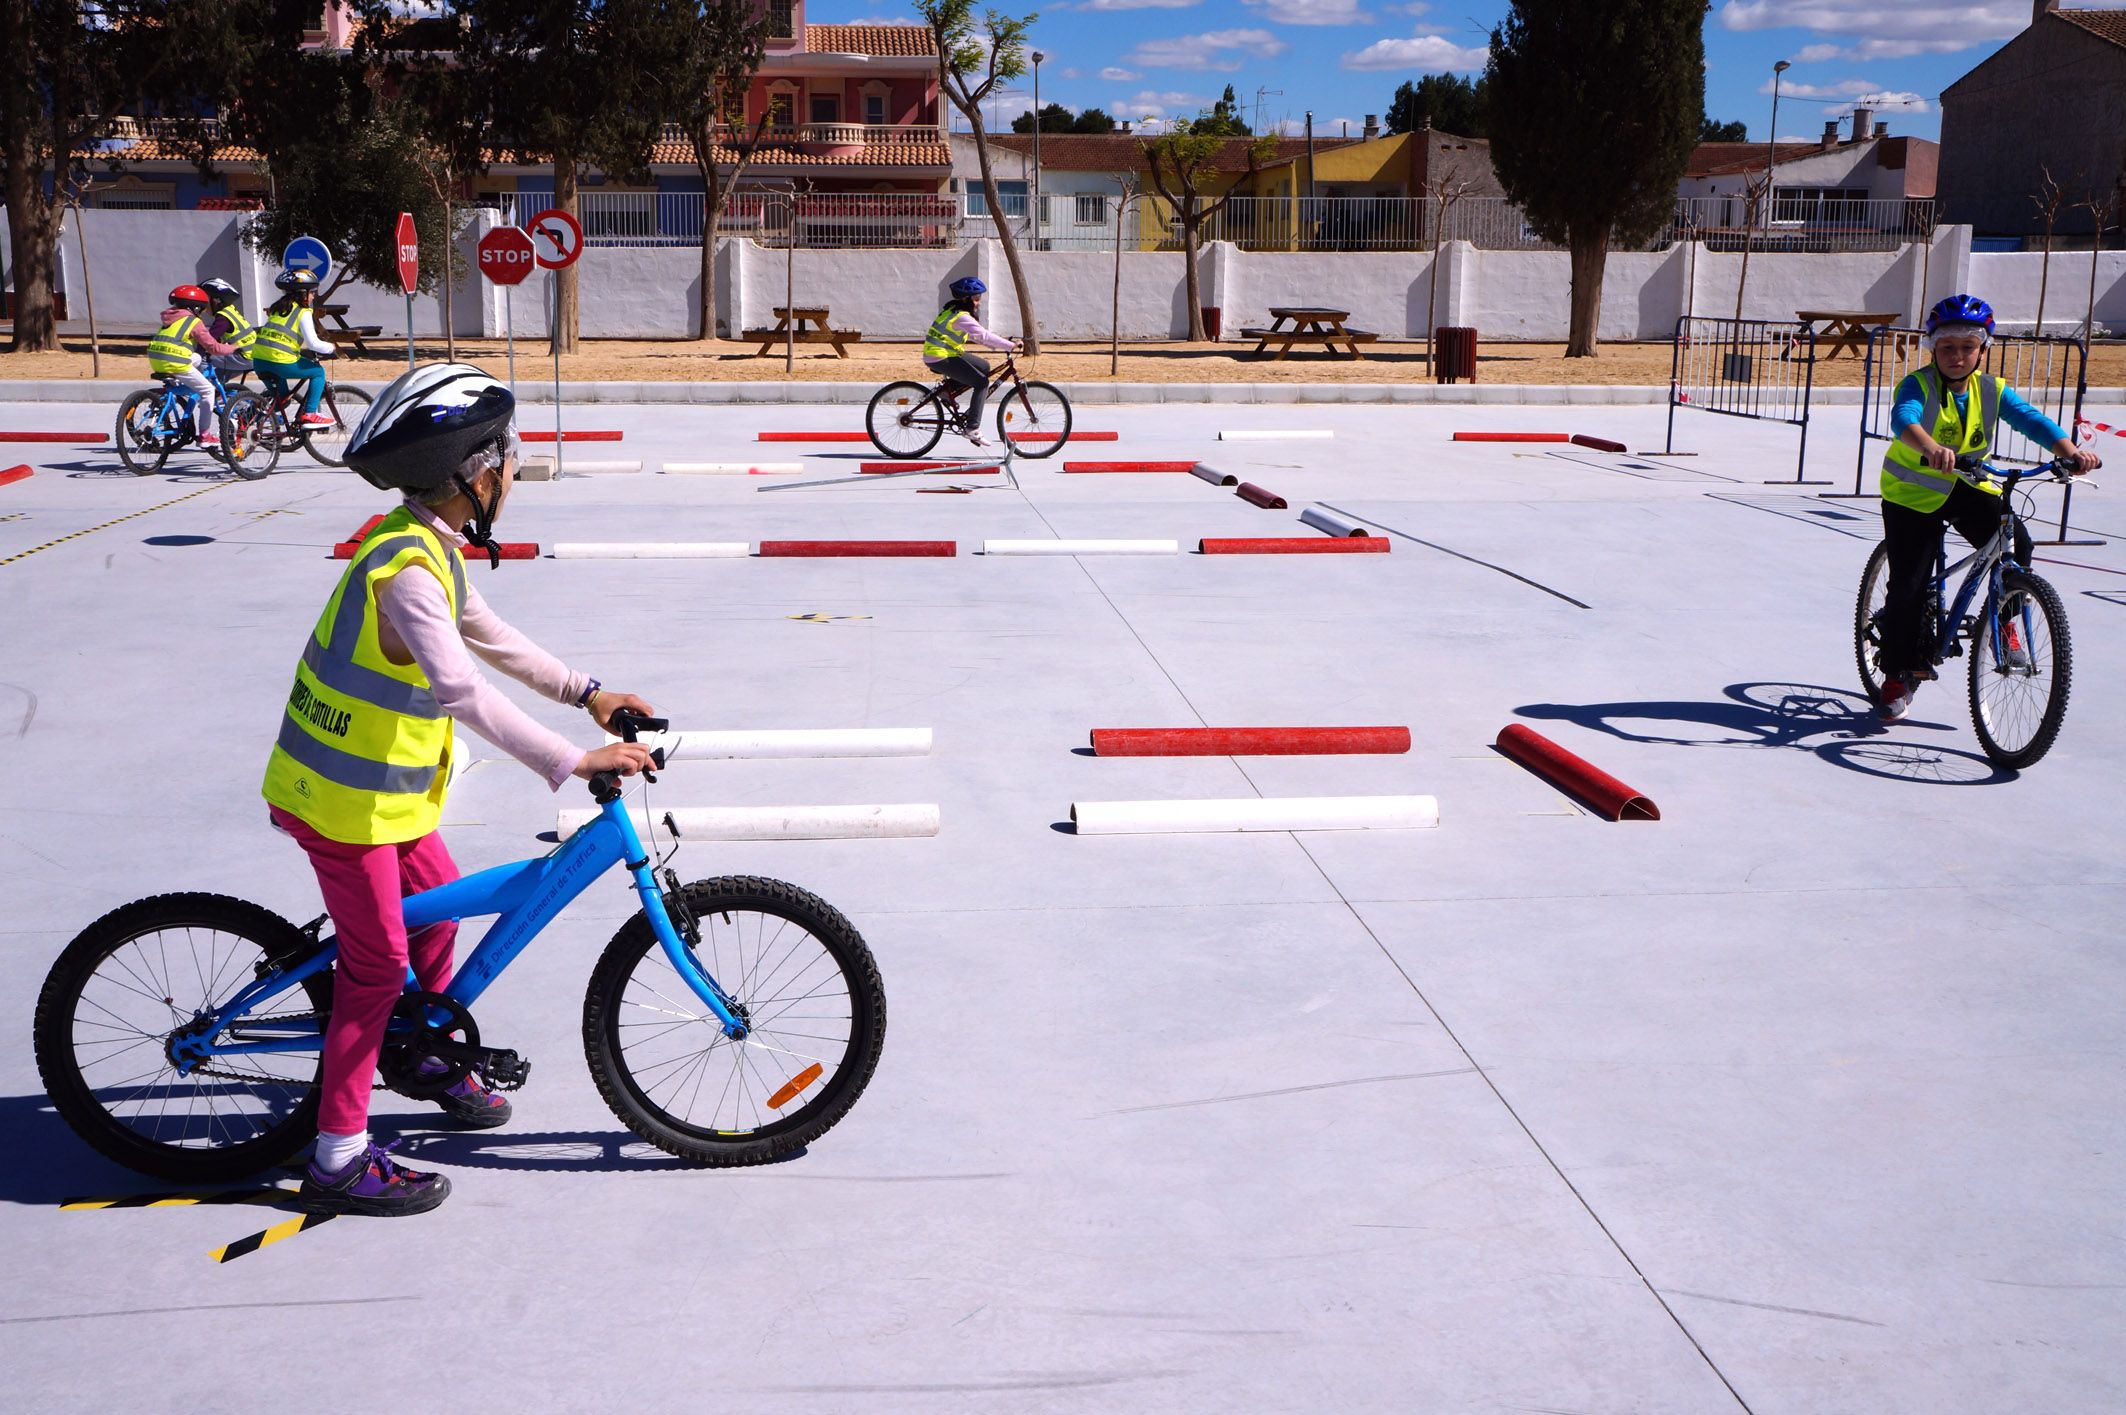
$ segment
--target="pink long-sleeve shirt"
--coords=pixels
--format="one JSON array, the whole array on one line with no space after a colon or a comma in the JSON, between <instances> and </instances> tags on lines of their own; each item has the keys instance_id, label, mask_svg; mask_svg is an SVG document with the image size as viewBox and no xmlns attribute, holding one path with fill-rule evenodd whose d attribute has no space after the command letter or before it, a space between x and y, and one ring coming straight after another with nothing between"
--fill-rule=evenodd
<instances>
[{"instance_id":1,"label":"pink long-sleeve shirt","mask_svg":"<svg viewBox=\"0 0 2126 1415\"><path fill-rule=\"evenodd\" d=\"M200 323L194 326L190 335L190 342L210 354L226 356L237 352L232 346L224 343L215 337L207 317L201 315ZM195 312L171 305L162 312L162 321L165 327Z\"/></svg>"},{"instance_id":2,"label":"pink long-sleeve shirt","mask_svg":"<svg viewBox=\"0 0 2126 1415\"><path fill-rule=\"evenodd\" d=\"M446 589L433 574L402 572L384 583L378 592L380 648L395 662L419 664L442 710L492 744L529 767L556 790L570 778L586 751L540 724L501 694L482 672L474 656L556 702L574 703L588 685L588 676L571 669L498 617L467 576L460 621L452 622ZM465 538L425 508L409 500L410 511L451 547L463 547Z\"/></svg>"}]
</instances>

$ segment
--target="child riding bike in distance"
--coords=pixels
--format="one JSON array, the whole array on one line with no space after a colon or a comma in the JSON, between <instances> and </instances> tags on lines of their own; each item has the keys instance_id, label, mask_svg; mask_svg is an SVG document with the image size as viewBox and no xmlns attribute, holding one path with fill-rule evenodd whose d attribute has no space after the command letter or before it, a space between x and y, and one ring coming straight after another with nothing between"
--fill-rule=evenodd
<instances>
[{"instance_id":1,"label":"child riding bike in distance","mask_svg":"<svg viewBox=\"0 0 2126 1415\"><path fill-rule=\"evenodd\" d=\"M2003 379L1977 371L1994 332L1994 313L1984 300L1962 293L1938 302L1923 324L1933 361L1900 381L1891 418L1892 436L1879 477L1888 563L1883 620L1881 718L1893 721L1905 716L1917 683L1937 678L1924 607L1945 525L1952 525L1975 547L1983 545L1999 527L2001 487L1990 479L1958 469L1958 457L1991 452L1999 421L2054 450L2062 464L2076 475L2097 469L2102 461L2094 452L2076 448L2066 431L2011 389ZM2007 655L2027 654L2011 633Z\"/></svg>"},{"instance_id":2,"label":"child riding bike in distance","mask_svg":"<svg viewBox=\"0 0 2126 1415\"><path fill-rule=\"evenodd\" d=\"M303 382L303 410L299 423L308 426L332 426L333 419L318 412L326 384L325 371L312 355L334 355L337 346L317 336L312 309L318 286L317 276L309 270L284 270L275 281L283 293L255 329L250 361L269 391L280 395L293 382Z\"/></svg>"},{"instance_id":3,"label":"child riding bike in distance","mask_svg":"<svg viewBox=\"0 0 2126 1415\"><path fill-rule=\"evenodd\" d=\"M437 830L450 777L454 719L538 773L550 788L606 770L630 776L654 764L647 748L621 742L585 751L531 719L488 684L475 657L554 700L584 707L601 728L623 707L650 715L649 705L564 665L498 617L465 575L461 547L469 544L499 563L492 530L513 486L517 454L513 398L505 385L468 364L435 364L403 374L383 391L350 437L345 462L373 486L405 497L362 541L304 646L262 786L272 823L302 845L315 871L340 947L321 1065L320 1133L296 1203L311 1213L395 1216L431 1210L449 1194L447 1178L406 1168L368 1138L367 1112L381 1047L410 963L421 989L440 992L452 978L455 923L439 923L408 938L401 899L460 876ZM436 1098L448 1116L468 1128L505 1124L512 1108L475 1073Z\"/></svg>"},{"instance_id":4,"label":"child riding bike in distance","mask_svg":"<svg viewBox=\"0 0 2126 1415\"><path fill-rule=\"evenodd\" d=\"M162 323L145 347L152 372L158 377L167 378L194 394L193 415L198 446L211 449L220 447L215 416L219 401L214 384L199 368L201 351L216 357L234 355L235 349L215 338L204 321L210 307L210 295L201 286L185 284L169 291L169 306L161 314Z\"/></svg>"},{"instance_id":5,"label":"child riding bike in distance","mask_svg":"<svg viewBox=\"0 0 2126 1415\"><path fill-rule=\"evenodd\" d=\"M212 355L212 364L224 377L224 383L233 388L242 376L252 373L251 351L256 331L238 307L239 291L228 281L217 277L201 282L200 287L210 298L212 309L207 322L208 332L216 339L230 347L231 353Z\"/></svg>"},{"instance_id":6,"label":"child riding bike in distance","mask_svg":"<svg viewBox=\"0 0 2126 1415\"><path fill-rule=\"evenodd\" d=\"M1006 353L1020 349L1019 341L999 337L983 328L976 318L981 296L986 293L986 282L971 276L954 281L949 287L950 300L934 319L926 334L921 356L926 366L958 387L970 390L970 402L964 414L963 435L976 447L989 445L980 430L980 420L988 392L991 369L987 361L965 352L971 343Z\"/></svg>"}]
</instances>

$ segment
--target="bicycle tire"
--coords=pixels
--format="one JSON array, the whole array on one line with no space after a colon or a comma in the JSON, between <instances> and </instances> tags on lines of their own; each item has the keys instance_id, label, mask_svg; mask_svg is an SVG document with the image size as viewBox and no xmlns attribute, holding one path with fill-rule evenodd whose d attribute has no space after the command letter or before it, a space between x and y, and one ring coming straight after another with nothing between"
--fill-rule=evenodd
<instances>
[{"instance_id":1,"label":"bicycle tire","mask_svg":"<svg viewBox=\"0 0 2126 1415\"><path fill-rule=\"evenodd\" d=\"M734 875L683 885L682 897L701 922L704 962L719 979L745 979L755 990L737 1001L750 1010L754 1030L746 1043L730 1043L715 1018L674 1014L671 1004L698 1006L663 954L645 915L639 911L617 931L594 969L585 999L583 1034L588 1067L605 1102L632 1132L668 1153L715 1168L766 1163L806 1145L837 1123L861 1095L878 1065L887 1021L883 986L869 948L846 918L818 897L781 881ZM745 1130L717 1125L734 1079L741 1087L730 1113L762 1119L761 1105L811 1092L801 1107ZM826 974L817 970L823 955L847 985L846 1038L832 1036L840 1011ZM624 1029L644 1026L660 1030L633 1043L637 1050L657 1048L659 1060L629 1056ZM771 1015L758 1013L783 995L761 996L770 986L806 989ZM719 1089L706 1124L695 1119L705 1081ZM631 994L638 967L647 962L658 984ZM685 1114L675 1114L657 1094L673 1082L672 1102L686 1092ZM784 976L808 938L817 943L796 975ZM747 967L746 920L755 917L753 965ZM710 1079L720 1049L736 1064ZM635 1020L646 1006L677 1023ZM822 1029L818 1034L769 1025L779 1020ZM801 1017L789 1016L789 1007L802 1002L808 1011ZM803 931L793 943L785 937L791 924ZM781 927L770 938L766 921L779 921ZM819 1077L807 1085L803 1077L816 1067ZM765 1093L766 1101L748 1096L753 1088Z\"/></svg>"},{"instance_id":2,"label":"bicycle tire","mask_svg":"<svg viewBox=\"0 0 2126 1415\"><path fill-rule=\"evenodd\" d=\"M1000 442L1012 446L1016 455L1035 460L1052 456L1065 446L1072 426L1073 412L1069 401L1059 388L1043 381L1027 380L1014 387L999 400L996 417L996 427Z\"/></svg>"},{"instance_id":3,"label":"bicycle tire","mask_svg":"<svg viewBox=\"0 0 2126 1415\"><path fill-rule=\"evenodd\" d=\"M946 426L943 404L935 388L911 381L888 383L874 394L866 410L866 430L874 447L884 456L902 459L918 458L930 452L943 437Z\"/></svg>"},{"instance_id":4,"label":"bicycle tire","mask_svg":"<svg viewBox=\"0 0 2126 1415\"><path fill-rule=\"evenodd\" d=\"M337 468L344 466L344 447L355 426L373 403L373 395L358 388L329 384L319 407L335 420L331 427L314 427L298 423L304 448L314 458L325 466Z\"/></svg>"},{"instance_id":5,"label":"bicycle tire","mask_svg":"<svg viewBox=\"0 0 2126 1415\"><path fill-rule=\"evenodd\" d=\"M262 1122L240 1131L242 1098L227 1077L179 1076L171 1063L114 1079L92 1079L87 1069L133 1073L142 1046L167 1042L156 1030L173 1015L189 1020L193 977L198 979L197 1011L222 1003L266 969L299 960L311 946L308 935L270 911L246 901L207 893L176 893L142 899L113 910L84 929L56 959L37 998L33 1026L35 1058L44 1087L59 1114L85 1143L117 1163L151 1176L187 1183L222 1182L255 1173L292 1158L316 1133L320 1055L230 1058L228 1069L258 1071ZM137 969L122 960L117 967L134 983L160 983L161 998L119 981L89 997L105 962L152 935L161 942L161 968L140 948ZM302 984L308 1011L330 1013L330 970ZM210 946L211 974L199 955L195 931L210 931L234 941L227 955ZM117 1008L140 1006L119 996L127 991L146 999L149 1025L129 1027ZM176 955L163 935L186 929L190 955ZM200 1135L200 1100L206 1102L205 1144L183 1143ZM173 1096L187 1094L185 1115L171 1119ZM99 1037L98 1032L137 1032L139 1040ZM268 1015L293 1011L285 994ZM84 1060L83 1049L119 1047ZM135 1126L116 1113L134 1105ZM82 1018L84 997L93 1015Z\"/></svg>"},{"instance_id":6,"label":"bicycle tire","mask_svg":"<svg viewBox=\"0 0 2126 1415\"><path fill-rule=\"evenodd\" d=\"M169 439L160 428L160 405L163 389L138 389L126 397L119 410L113 439L123 465L137 476L152 475L162 470L172 449ZM147 407L146 419L142 420L139 415L143 407Z\"/></svg>"},{"instance_id":7,"label":"bicycle tire","mask_svg":"<svg viewBox=\"0 0 2126 1415\"><path fill-rule=\"evenodd\" d=\"M1880 666L1881 638L1881 615L1886 598L1888 546L1885 542L1877 544L1867 562L1861 580L1855 606L1854 633L1856 660L1861 680L1871 705L1879 708L1883 701L1884 676Z\"/></svg>"},{"instance_id":8,"label":"bicycle tire","mask_svg":"<svg viewBox=\"0 0 2126 1415\"><path fill-rule=\"evenodd\" d=\"M280 457L279 439L275 434L272 417L266 401L254 392L232 395L223 405L221 434L224 451L223 459L238 476L250 480L263 479L273 471Z\"/></svg>"},{"instance_id":9,"label":"bicycle tire","mask_svg":"<svg viewBox=\"0 0 2126 1415\"><path fill-rule=\"evenodd\" d=\"M1970 643L1969 695L1974 727L1986 757L2002 768L2018 771L2036 763L2051 749L2062 726L2071 689L2072 651L2064 603L2050 582L2026 571L2009 568L2002 571L2003 595L1999 612L2016 614L2031 666L2024 670L1998 661L1992 623L1984 621ZM2020 620L2020 605L2024 599L2038 612L2025 623ZM2042 707L2032 693L2017 684L2043 685Z\"/></svg>"}]
</instances>

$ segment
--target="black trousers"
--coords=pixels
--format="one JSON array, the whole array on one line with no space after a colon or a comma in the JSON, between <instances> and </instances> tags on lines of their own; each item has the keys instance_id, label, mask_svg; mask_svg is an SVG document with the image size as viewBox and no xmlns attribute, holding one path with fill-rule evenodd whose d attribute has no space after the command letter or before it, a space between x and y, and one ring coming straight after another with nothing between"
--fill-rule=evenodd
<instances>
[{"instance_id":1,"label":"black trousers","mask_svg":"<svg viewBox=\"0 0 2126 1415\"><path fill-rule=\"evenodd\" d=\"M1925 614L1926 598L1946 526L1951 525L1975 548L1989 540L2000 525L2006 498L1982 492L1959 478L1944 504L1932 512L1921 512L1885 500L1882 507L1888 559L1882 664L1885 676L1898 676L1932 663L1933 646Z\"/></svg>"},{"instance_id":2,"label":"black trousers","mask_svg":"<svg viewBox=\"0 0 2126 1415\"><path fill-rule=\"evenodd\" d=\"M978 431L989 388L991 369L987 361L968 353L927 363L932 370L957 386L971 390L971 397L965 411L966 423Z\"/></svg>"}]
</instances>

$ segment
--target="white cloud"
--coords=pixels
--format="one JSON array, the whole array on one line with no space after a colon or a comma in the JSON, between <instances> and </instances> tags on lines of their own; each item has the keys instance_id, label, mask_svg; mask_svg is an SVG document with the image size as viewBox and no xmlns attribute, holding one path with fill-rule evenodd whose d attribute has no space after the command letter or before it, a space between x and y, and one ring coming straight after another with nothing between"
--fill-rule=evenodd
<instances>
[{"instance_id":1,"label":"white cloud","mask_svg":"<svg viewBox=\"0 0 2126 1415\"><path fill-rule=\"evenodd\" d=\"M1937 0L1875 0L1862 6L1846 0L1726 0L1719 17L1723 28L1743 32L1794 27L1828 35L1858 37L1860 50L1872 47L1871 53L1848 56L1866 58L1908 57L1918 53L1944 53L2011 37L2029 25L2032 7L2023 0L1972 0L1960 5L1943 5Z\"/></svg>"},{"instance_id":2,"label":"white cloud","mask_svg":"<svg viewBox=\"0 0 2126 1415\"><path fill-rule=\"evenodd\" d=\"M1343 68L1355 70L1481 71L1490 57L1488 46L1462 47L1438 35L1420 35L1412 38L1380 40L1362 50L1343 55Z\"/></svg>"},{"instance_id":3,"label":"white cloud","mask_svg":"<svg viewBox=\"0 0 2126 1415\"><path fill-rule=\"evenodd\" d=\"M1200 3L1202 0L1083 0L1076 8L1085 11L1117 11L1143 9L1173 9L1188 8Z\"/></svg>"},{"instance_id":4,"label":"white cloud","mask_svg":"<svg viewBox=\"0 0 2126 1415\"><path fill-rule=\"evenodd\" d=\"M1266 19L1272 22L1290 25L1348 25L1372 22L1372 16L1358 8L1358 0L1242 0L1249 8L1263 11Z\"/></svg>"},{"instance_id":5,"label":"white cloud","mask_svg":"<svg viewBox=\"0 0 2126 1415\"><path fill-rule=\"evenodd\" d=\"M1389 4L1384 7L1389 12L1413 17L1422 16L1431 10L1431 5L1421 0L1412 0L1413 3Z\"/></svg>"},{"instance_id":6,"label":"white cloud","mask_svg":"<svg viewBox=\"0 0 2126 1415\"><path fill-rule=\"evenodd\" d=\"M1360 137L1363 129L1362 120L1340 117L1329 119L1317 118L1314 125L1316 139L1342 136L1347 126L1351 137ZM1267 134L1288 137L1304 137L1306 129L1305 119L1287 117L1267 123L1264 130Z\"/></svg>"},{"instance_id":7,"label":"white cloud","mask_svg":"<svg viewBox=\"0 0 2126 1415\"><path fill-rule=\"evenodd\" d=\"M1150 67L1204 71L1237 72L1247 58L1268 59L1284 53L1290 47L1264 29L1231 29L1168 39L1150 40L1139 45L1126 56L1130 62Z\"/></svg>"},{"instance_id":8,"label":"white cloud","mask_svg":"<svg viewBox=\"0 0 2126 1415\"><path fill-rule=\"evenodd\" d=\"M1099 71L1099 78L1104 81L1113 82L1127 82L1135 80L1141 77L1141 73L1117 66L1106 66Z\"/></svg>"},{"instance_id":9,"label":"white cloud","mask_svg":"<svg viewBox=\"0 0 2126 1415\"><path fill-rule=\"evenodd\" d=\"M1879 111L1930 112L1932 107L1924 96L1913 92L1886 90L1871 80L1849 79L1825 84L1781 83L1779 89L1782 96L1828 102L1832 105L1825 110L1825 116L1840 116L1851 112L1853 108L1863 106ZM1767 82L1758 89L1759 94L1772 93L1772 84Z\"/></svg>"},{"instance_id":10,"label":"white cloud","mask_svg":"<svg viewBox=\"0 0 2126 1415\"><path fill-rule=\"evenodd\" d=\"M1970 46L1969 41L1961 39L1943 41L1867 39L1853 45L1819 44L1806 46L1793 57L1797 63L1810 63L1844 60L1862 62L1904 58L1927 54L1950 53Z\"/></svg>"},{"instance_id":11,"label":"white cloud","mask_svg":"<svg viewBox=\"0 0 2126 1415\"><path fill-rule=\"evenodd\" d=\"M1161 91L1145 90L1127 98L1118 98L1108 106L1108 111L1117 118L1148 116L1167 116L1179 113L1192 113L1197 110L1209 106L1209 100L1201 95L1180 91Z\"/></svg>"}]
</instances>

